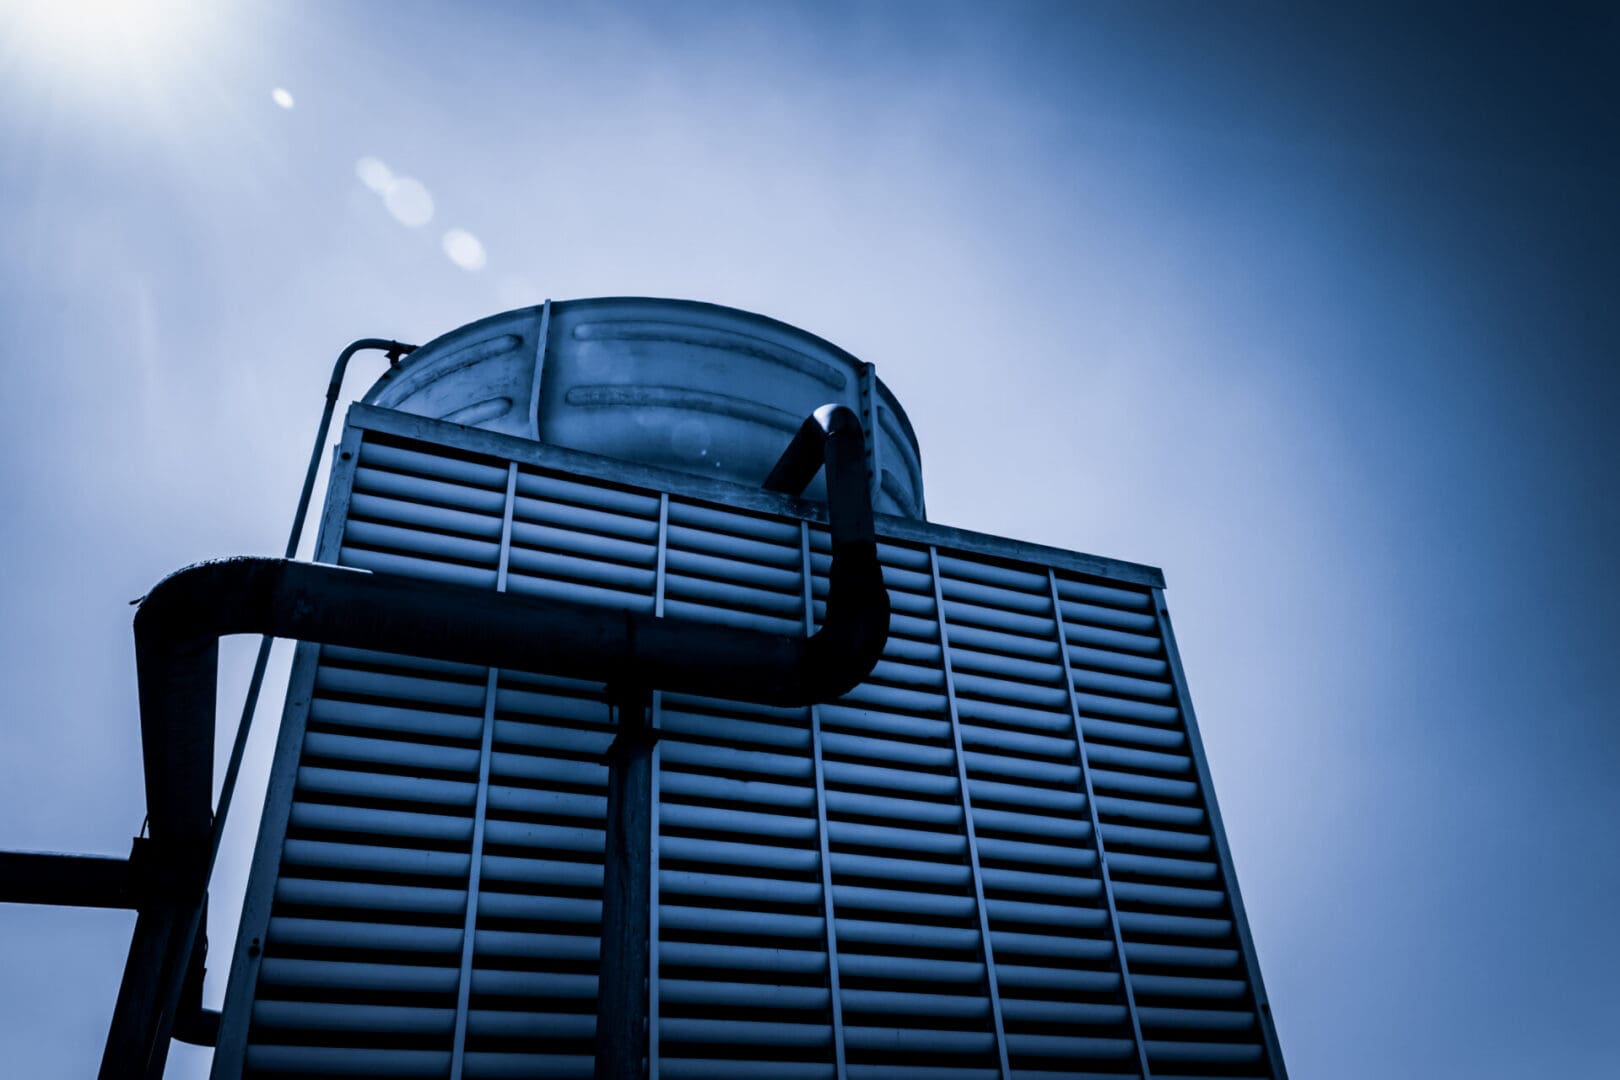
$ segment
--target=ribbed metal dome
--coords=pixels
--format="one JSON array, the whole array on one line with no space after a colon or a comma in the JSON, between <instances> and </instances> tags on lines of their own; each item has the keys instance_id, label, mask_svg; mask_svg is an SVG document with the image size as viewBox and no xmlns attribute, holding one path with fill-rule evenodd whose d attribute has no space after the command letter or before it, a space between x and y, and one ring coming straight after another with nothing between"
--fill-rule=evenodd
<instances>
[{"instance_id":1,"label":"ribbed metal dome","mask_svg":"<svg viewBox=\"0 0 1620 1080\"><path fill-rule=\"evenodd\" d=\"M925 517L919 448L906 415L870 366L817 336L764 316L706 303L652 298L599 298L553 302L492 316L452 331L418 349L367 393L368 403L607 456L758 487L803 419L817 406L835 402L856 409L865 422L878 511L919 519ZM823 499L825 489L819 478L805 494Z\"/></svg>"}]
</instances>

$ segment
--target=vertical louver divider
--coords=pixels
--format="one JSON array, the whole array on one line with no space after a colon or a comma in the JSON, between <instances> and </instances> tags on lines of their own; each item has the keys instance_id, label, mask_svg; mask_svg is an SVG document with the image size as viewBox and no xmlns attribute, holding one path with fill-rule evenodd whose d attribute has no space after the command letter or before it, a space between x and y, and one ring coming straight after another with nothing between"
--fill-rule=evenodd
<instances>
[{"instance_id":1,"label":"vertical louver divider","mask_svg":"<svg viewBox=\"0 0 1620 1080\"><path fill-rule=\"evenodd\" d=\"M991 1080L1002 1077L965 828L960 780L948 713L936 601L928 547L879 541L878 550L891 607L890 632L882 657L866 681L843 697L818 709L847 1075L852 1080ZM810 528L815 617L824 620L832 546L825 526Z\"/></svg>"},{"instance_id":2,"label":"vertical louver divider","mask_svg":"<svg viewBox=\"0 0 1620 1080\"><path fill-rule=\"evenodd\" d=\"M466 904L450 1080L462 1080L464 1064L466 1032L471 989L488 795L490 763L492 753L499 671L492 667L488 673L481 740L478 782ZM514 463L509 465L496 585L497 592L506 591L518 467Z\"/></svg>"},{"instance_id":3,"label":"vertical louver divider","mask_svg":"<svg viewBox=\"0 0 1620 1080\"><path fill-rule=\"evenodd\" d=\"M1075 707L1085 739L1100 832L1107 854L1117 919L1148 1062L1159 1080L1186 1077L1254 1077L1263 1074L1266 1064L1218 853L1207 784L1195 762L1196 748L1182 708L1154 595L1144 589L1125 589L1054 574Z\"/></svg>"},{"instance_id":4,"label":"vertical louver divider","mask_svg":"<svg viewBox=\"0 0 1620 1080\"><path fill-rule=\"evenodd\" d=\"M1011 1076L1004 1021L994 956L994 948L986 904L969 780L958 711L948 623L941 581L938 550L931 544L929 555L942 653L948 713L955 753L961 802L963 807L969 857L982 944L988 990L992 1011L993 1027L1003 1080L1010 1080Z\"/></svg>"},{"instance_id":5,"label":"vertical louver divider","mask_svg":"<svg viewBox=\"0 0 1620 1080\"><path fill-rule=\"evenodd\" d=\"M1136 1075L1139 1055L1121 988L1117 944L1110 932L1094 830L1089 814L1065 671L1059 657L1050 578L1045 569L940 551L937 555L955 706L963 745L988 919L998 967L998 982L1010 1065L1020 1078Z\"/></svg>"},{"instance_id":6,"label":"vertical louver divider","mask_svg":"<svg viewBox=\"0 0 1620 1080\"><path fill-rule=\"evenodd\" d=\"M816 794L817 828L828 963L829 1010L834 1034L834 1059L837 1080L844 1080L846 1073L846 1053L838 957L835 902L829 849L825 782L819 705L809 709L812 729L812 747ZM801 540L804 616L804 631L807 636L816 633L813 574L809 522L801 522Z\"/></svg>"},{"instance_id":7,"label":"vertical louver divider","mask_svg":"<svg viewBox=\"0 0 1620 1080\"><path fill-rule=\"evenodd\" d=\"M648 1004L647 1069L648 1080L661 1080L660 1058L661 1047L660 1032L661 999L660 990L660 849L659 845L662 754L662 745L655 743L652 752L650 805L648 979ZM659 498L658 532L655 571L654 615L663 618L667 551L669 496L662 493ZM650 722L656 735L662 724L662 691L652 692Z\"/></svg>"},{"instance_id":8,"label":"vertical louver divider","mask_svg":"<svg viewBox=\"0 0 1620 1080\"><path fill-rule=\"evenodd\" d=\"M1208 815L1208 823L1247 977L1247 989L1258 1015L1258 1024L1265 1051L1265 1075L1273 1080L1287 1080L1287 1074L1240 891L1185 676L1162 588L1151 592L1151 604L1182 720L1185 727L1192 761Z\"/></svg>"},{"instance_id":9,"label":"vertical louver divider","mask_svg":"<svg viewBox=\"0 0 1620 1080\"><path fill-rule=\"evenodd\" d=\"M1069 699L1088 815L1096 848L1110 930L1114 941L1124 996L1143 1080L1151 1080L1152 1073L1143 1038L1123 938L1120 927L1105 845L1098 817L1085 738L1074 690L1074 677L1066 642L1063 613L1055 573L1048 569L1047 574L1057 632L1056 639Z\"/></svg>"}]
</instances>

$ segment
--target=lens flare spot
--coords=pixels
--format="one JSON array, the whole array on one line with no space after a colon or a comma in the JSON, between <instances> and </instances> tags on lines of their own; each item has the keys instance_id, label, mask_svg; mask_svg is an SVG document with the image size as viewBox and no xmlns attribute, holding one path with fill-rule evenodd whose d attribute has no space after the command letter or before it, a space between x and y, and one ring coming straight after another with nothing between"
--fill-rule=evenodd
<instances>
[{"instance_id":1,"label":"lens flare spot","mask_svg":"<svg viewBox=\"0 0 1620 1080\"><path fill-rule=\"evenodd\" d=\"M485 266L487 259L485 249L477 237L464 229L453 228L446 231L442 239L443 250L449 259L464 270L477 271Z\"/></svg>"},{"instance_id":2,"label":"lens flare spot","mask_svg":"<svg viewBox=\"0 0 1620 1080\"><path fill-rule=\"evenodd\" d=\"M433 218L434 208L432 197L422 183L410 177L393 177L383 193L383 201L389 212L401 223L409 227L419 227L427 224Z\"/></svg>"},{"instance_id":3,"label":"lens flare spot","mask_svg":"<svg viewBox=\"0 0 1620 1080\"><path fill-rule=\"evenodd\" d=\"M271 99L276 105L285 110L292 110L296 104L293 96L286 88L278 86L271 90Z\"/></svg>"},{"instance_id":4,"label":"lens flare spot","mask_svg":"<svg viewBox=\"0 0 1620 1080\"><path fill-rule=\"evenodd\" d=\"M355 169L356 176L368 188L379 195L385 193L394 181L393 173L385 163L375 157L367 156L361 158L356 162Z\"/></svg>"}]
</instances>

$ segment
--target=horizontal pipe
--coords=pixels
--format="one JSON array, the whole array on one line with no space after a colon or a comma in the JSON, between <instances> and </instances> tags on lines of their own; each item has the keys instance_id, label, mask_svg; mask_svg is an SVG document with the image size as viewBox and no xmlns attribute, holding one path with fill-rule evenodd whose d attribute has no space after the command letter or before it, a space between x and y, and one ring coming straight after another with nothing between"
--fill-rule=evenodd
<instances>
[{"instance_id":1,"label":"horizontal pipe","mask_svg":"<svg viewBox=\"0 0 1620 1080\"><path fill-rule=\"evenodd\" d=\"M135 909L139 904L129 860L122 857L73 854L0 851L0 902L126 909Z\"/></svg>"},{"instance_id":2,"label":"horizontal pipe","mask_svg":"<svg viewBox=\"0 0 1620 1080\"><path fill-rule=\"evenodd\" d=\"M839 697L865 679L881 655L888 633L890 606L878 558L860 421L848 407L823 405L805 422L765 485L795 495L825 466L832 556L825 616L819 631L808 637L473 588L389 574L263 558L239 558L190 566L163 580L143 599L134 619L151 860L164 887L160 901L142 908L103 1061L103 1076L159 1075L174 1026L205 896L215 820L210 804L219 637L249 633L602 682L617 694L655 689L780 706L806 706Z\"/></svg>"}]
</instances>

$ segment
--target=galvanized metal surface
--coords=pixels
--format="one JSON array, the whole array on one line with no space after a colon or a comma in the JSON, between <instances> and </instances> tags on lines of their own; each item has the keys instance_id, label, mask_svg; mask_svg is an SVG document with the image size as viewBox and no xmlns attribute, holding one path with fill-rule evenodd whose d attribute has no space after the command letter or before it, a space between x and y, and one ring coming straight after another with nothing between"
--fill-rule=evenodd
<instances>
[{"instance_id":1,"label":"galvanized metal surface","mask_svg":"<svg viewBox=\"0 0 1620 1080\"><path fill-rule=\"evenodd\" d=\"M364 399L369 403L623 460L654 463L697 475L756 485L808 411L829 401L856 408L866 428L874 499L883 512L919 518L925 516L919 451L914 433L898 403L866 364L819 337L766 317L706 303L648 298L599 298L555 302L492 316L451 332L419 348L400 368L385 375ZM817 480L807 494L824 500L824 485Z\"/></svg>"},{"instance_id":2,"label":"galvanized metal surface","mask_svg":"<svg viewBox=\"0 0 1620 1080\"><path fill-rule=\"evenodd\" d=\"M1157 1075L1282 1075L1254 966L1170 639L1155 610L1157 571L883 516L878 522L894 632L870 681L813 715L663 695L654 834L651 1071L660 1076L890 1076L905 1061L917 1076L1137 1075L1144 1053ZM467 1077L513 1071L589 1076L603 769L593 759L610 738L599 687L499 674L487 780L478 768L487 675L387 657L301 651L230 988L217 1076L273 1074L346 1055L444 1076L458 1051ZM334 484L322 552L337 562L378 560L428 575L495 584L504 558L511 588L591 597L611 605L798 633L825 601L829 540L812 503L360 406L345 440L360 467ZM480 793L488 804L470 971L462 976L472 835ZM339 808L387 810L390 833L352 832ZM406 471L367 454L370 443L423 455ZM381 1015L411 1018L410 1038L376 1029ZM455 927L439 956L434 919ZM431 839L451 823L465 842Z\"/></svg>"}]
</instances>

